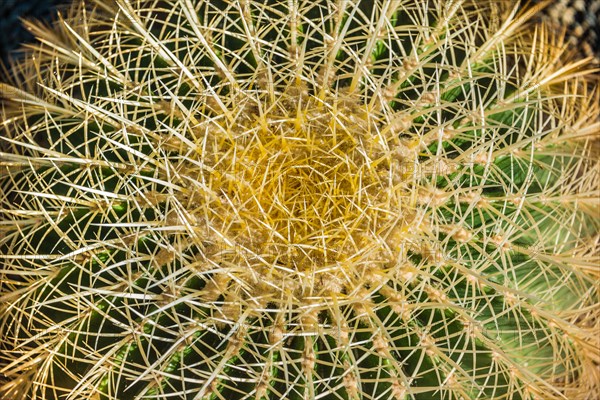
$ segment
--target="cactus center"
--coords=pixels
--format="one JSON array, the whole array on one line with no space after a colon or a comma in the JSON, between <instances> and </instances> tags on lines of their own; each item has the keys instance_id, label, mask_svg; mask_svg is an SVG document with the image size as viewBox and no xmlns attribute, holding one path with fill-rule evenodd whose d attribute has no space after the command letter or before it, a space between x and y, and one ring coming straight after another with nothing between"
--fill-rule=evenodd
<instances>
[{"instance_id":1,"label":"cactus center","mask_svg":"<svg viewBox=\"0 0 600 400\"><path fill-rule=\"evenodd\" d=\"M320 99L298 89L285 92L274 102L263 99L231 101L228 118L211 118L201 123L197 154L199 158L185 173L194 177L189 211L200 224L206 245L204 254L213 266L218 265L223 281L239 283L240 289L257 297L285 293L297 296L326 296L353 291L367 282L378 281L403 258L403 238L413 214L408 194L412 184L402 170L402 164L408 162L398 151L398 135L383 121L376 120L366 105L360 104L349 95L330 96Z\"/></svg>"}]
</instances>

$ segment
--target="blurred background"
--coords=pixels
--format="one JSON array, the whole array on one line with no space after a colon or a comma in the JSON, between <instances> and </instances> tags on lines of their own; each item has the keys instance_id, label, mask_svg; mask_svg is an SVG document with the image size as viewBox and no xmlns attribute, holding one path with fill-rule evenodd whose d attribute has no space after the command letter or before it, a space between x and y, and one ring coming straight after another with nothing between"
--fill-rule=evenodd
<instances>
[{"instance_id":1,"label":"blurred background","mask_svg":"<svg viewBox=\"0 0 600 400\"><path fill-rule=\"evenodd\" d=\"M64 0L0 0L0 53L3 64L7 61L9 54L19 48L21 43L34 41L34 39L22 26L20 18L32 18L42 20L49 22L55 17L58 9L67 7L68 1Z\"/></svg>"},{"instance_id":2,"label":"blurred background","mask_svg":"<svg viewBox=\"0 0 600 400\"><path fill-rule=\"evenodd\" d=\"M566 29L569 41L577 48L581 56L596 56L596 61L600 60L600 0L553 0L549 7L537 17L548 23L552 28L557 30ZM0 0L0 54L3 64L7 61L9 54L13 53L13 57L19 56L13 52L19 48L21 43L30 42L34 39L21 25L20 18L35 18L49 22L56 17L57 10L68 8L69 0ZM523 0L538 3L542 0ZM500 1L511 1L509 0L496 0Z\"/></svg>"}]
</instances>

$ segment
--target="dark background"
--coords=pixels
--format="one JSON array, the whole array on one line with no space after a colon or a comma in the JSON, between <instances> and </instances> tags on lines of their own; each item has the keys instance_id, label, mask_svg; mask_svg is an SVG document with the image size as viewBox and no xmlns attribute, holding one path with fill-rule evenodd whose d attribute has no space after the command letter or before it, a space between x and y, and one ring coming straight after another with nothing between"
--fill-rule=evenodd
<instances>
[{"instance_id":1,"label":"dark background","mask_svg":"<svg viewBox=\"0 0 600 400\"><path fill-rule=\"evenodd\" d=\"M62 0L0 0L0 53L2 62L6 63L9 53L14 50L19 48L21 43L33 41L33 37L23 28L21 23L20 18L32 18L49 21L56 15L57 7L66 9L68 1Z\"/></svg>"},{"instance_id":2,"label":"dark background","mask_svg":"<svg viewBox=\"0 0 600 400\"><path fill-rule=\"evenodd\" d=\"M600 60L600 0L555 0L550 7L540 14L539 18L549 22L553 28L559 30L566 27L572 45L578 46L581 56L595 56L596 60ZM33 41L32 37L21 25L20 18L34 18L49 21L56 15L56 9L67 9L69 0L0 0L0 59L5 63L10 52L18 49L21 43ZM536 3L541 0L522 0Z\"/></svg>"}]
</instances>

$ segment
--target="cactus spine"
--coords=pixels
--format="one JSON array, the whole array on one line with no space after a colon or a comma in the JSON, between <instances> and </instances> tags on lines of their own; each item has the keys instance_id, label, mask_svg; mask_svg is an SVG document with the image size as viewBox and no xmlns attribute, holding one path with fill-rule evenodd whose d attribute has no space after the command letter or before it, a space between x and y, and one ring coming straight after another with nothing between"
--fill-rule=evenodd
<instances>
[{"instance_id":1,"label":"cactus spine","mask_svg":"<svg viewBox=\"0 0 600 400\"><path fill-rule=\"evenodd\" d=\"M39 40L27 61L13 66L9 82L2 85L0 229L0 394L9 399L237 399L596 399L599 388L598 172L598 88L587 62L561 59L561 42L540 26L527 25L533 11L518 12L497 1L238 0L84 1L53 28L27 24Z\"/></svg>"}]
</instances>

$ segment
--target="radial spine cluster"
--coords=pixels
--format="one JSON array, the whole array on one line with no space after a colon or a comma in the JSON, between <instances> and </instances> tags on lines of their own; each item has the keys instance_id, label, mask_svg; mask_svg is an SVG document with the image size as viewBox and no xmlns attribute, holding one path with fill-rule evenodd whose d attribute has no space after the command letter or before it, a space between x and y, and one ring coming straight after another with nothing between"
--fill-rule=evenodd
<instances>
[{"instance_id":1,"label":"radial spine cluster","mask_svg":"<svg viewBox=\"0 0 600 400\"><path fill-rule=\"evenodd\" d=\"M0 397L33 400L114 400L169 399L212 400L331 399L358 400L555 399L596 400L600 385L599 177L600 131L598 79L587 60L569 61L563 57L564 40L530 21L538 9L519 10L499 1L309 0L85 0L52 27L26 23L40 43L30 47L28 60L13 65L0 93Z\"/></svg>"}]
</instances>

